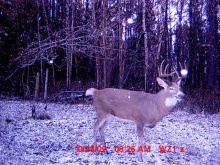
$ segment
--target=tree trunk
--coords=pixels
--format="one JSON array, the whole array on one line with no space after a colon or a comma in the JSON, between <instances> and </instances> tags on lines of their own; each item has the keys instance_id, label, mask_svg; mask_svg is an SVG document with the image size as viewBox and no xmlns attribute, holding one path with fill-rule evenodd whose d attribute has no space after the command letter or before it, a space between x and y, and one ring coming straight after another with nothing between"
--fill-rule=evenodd
<instances>
[{"instance_id":1,"label":"tree trunk","mask_svg":"<svg viewBox=\"0 0 220 165\"><path fill-rule=\"evenodd\" d=\"M219 92L218 90L217 83L218 77L217 73L219 73L219 66L218 68L216 62L218 59L218 53L217 55L219 45L218 42L219 42L218 31L218 18L217 16L218 12L218 8L217 4L215 0L208 0L207 3L207 14L209 26L208 31L208 38L209 44L208 42L209 47L208 52L207 68L208 78L207 89L206 94L209 96L204 99L206 100L210 100L210 102L206 103L210 106L206 108L210 113L214 113L216 112L218 108L217 101L217 96ZM212 96L214 97L210 97L210 95Z\"/></svg>"},{"instance_id":2,"label":"tree trunk","mask_svg":"<svg viewBox=\"0 0 220 165\"><path fill-rule=\"evenodd\" d=\"M75 69L75 73L76 81L80 80L79 79L78 72L78 60L77 53L74 53L74 57Z\"/></svg>"},{"instance_id":3,"label":"tree trunk","mask_svg":"<svg viewBox=\"0 0 220 165\"><path fill-rule=\"evenodd\" d=\"M66 79L67 89L70 89L71 87L72 70L72 66L73 56L72 58L73 49L71 45L67 39L66 44L67 44L66 47L66 56L67 64ZM69 0L67 0L66 5L66 36L69 36L71 33L73 29L72 28L73 24L72 15L70 15L70 6L72 5Z\"/></svg>"},{"instance_id":4,"label":"tree trunk","mask_svg":"<svg viewBox=\"0 0 220 165\"><path fill-rule=\"evenodd\" d=\"M47 93L48 85L48 81L49 71L47 67L46 71L45 84L44 95L44 99L46 102L47 98Z\"/></svg>"},{"instance_id":5,"label":"tree trunk","mask_svg":"<svg viewBox=\"0 0 220 165\"><path fill-rule=\"evenodd\" d=\"M96 70L96 86L99 90L101 83L101 66L100 57L99 53L97 53L95 54ZM93 29L97 30L95 29L97 29L96 20L97 22L96 17L96 4L98 7L97 3L99 3L99 2L95 0L93 1L92 2L92 15ZM93 41L94 41L93 44L97 46L98 44L98 38L94 38Z\"/></svg>"},{"instance_id":6,"label":"tree trunk","mask_svg":"<svg viewBox=\"0 0 220 165\"><path fill-rule=\"evenodd\" d=\"M195 90L196 86L196 79L195 75L197 74L196 71L196 67L197 67L196 63L197 49L198 45L197 38L196 19L197 19L195 13L196 8L193 6L197 6L194 4L196 3L195 0L190 0L189 7L189 21L190 25L189 30L189 73L190 73L188 78L187 81L188 86Z\"/></svg>"},{"instance_id":7,"label":"tree trunk","mask_svg":"<svg viewBox=\"0 0 220 165\"><path fill-rule=\"evenodd\" d=\"M169 46L168 39L169 41L168 37L169 39L168 32L168 0L166 0L165 3L165 13L164 28L164 44L165 44L164 48L164 52L165 58L170 59L169 53L168 50L168 44Z\"/></svg>"},{"instance_id":8,"label":"tree trunk","mask_svg":"<svg viewBox=\"0 0 220 165\"><path fill-rule=\"evenodd\" d=\"M217 71L216 66L217 54L217 47L219 47L218 42L218 17L217 19L218 8L217 4L215 0L208 0L207 4L207 13L209 26L208 33L209 44L208 57L208 62L207 60L208 66L208 89L213 90L214 90L217 84Z\"/></svg>"},{"instance_id":9,"label":"tree trunk","mask_svg":"<svg viewBox=\"0 0 220 165\"><path fill-rule=\"evenodd\" d=\"M148 87L148 83L147 79L148 73L148 64L149 66L148 61L149 56L148 47L148 34L146 28L146 4L145 0L142 0L142 25L144 36L144 57L145 61L144 66L144 84L145 82L144 87L145 91L147 91Z\"/></svg>"},{"instance_id":10,"label":"tree trunk","mask_svg":"<svg viewBox=\"0 0 220 165\"><path fill-rule=\"evenodd\" d=\"M108 85L107 78L107 68L108 70L107 61L106 45L106 33L107 35L106 30L106 15L107 5L106 0L103 0L103 7L102 11L103 13L102 18L103 16L102 21L102 26L103 32L102 43L103 49L102 49L103 51L102 52L104 57L103 64L103 75L104 87L105 89Z\"/></svg>"},{"instance_id":11,"label":"tree trunk","mask_svg":"<svg viewBox=\"0 0 220 165\"><path fill-rule=\"evenodd\" d=\"M121 0L119 0L118 5L118 15L119 19L118 24L118 49L119 49L118 53L118 57L119 73L119 88L123 88L123 87L124 81L123 83L124 77L124 62L122 50L123 45L122 40L123 29L122 25L121 12Z\"/></svg>"},{"instance_id":12,"label":"tree trunk","mask_svg":"<svg viewBox=\"0 0 220 165\"><path fill-rule=\"evenodd\" d=\"M35 90L35 94L34 101L38 101L39 87L39 82L40 76L39 72L37 72L36 79Z\"/></svg>"},{"instance_id":13,"label":"tree trunk","mask_svg":"<svg viewBox=\"0 0 220 165\"><path fill-rule=\"evenodd\" d=\"M41 46L40 28L41 28L40 25L40 12L38 11L37 17L36 21L37 19L37 37L39 46ZM43 81L43 71L44 73L43 66L43 61L44 60L40 59L40 70L41 84L45 83ZM38 10L40 7L39 0L36 1L37 3Z\"/></svg>"}]
</instances>

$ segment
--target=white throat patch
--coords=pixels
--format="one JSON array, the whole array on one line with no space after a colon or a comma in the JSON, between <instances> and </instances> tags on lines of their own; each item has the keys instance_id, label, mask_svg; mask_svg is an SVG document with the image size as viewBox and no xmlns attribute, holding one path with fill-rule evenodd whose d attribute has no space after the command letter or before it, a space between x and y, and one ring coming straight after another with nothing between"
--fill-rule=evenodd
<instances>
[{"instance_id":1,"label":"white throat patch","mask_svg":"<svg viewBox=\"0 0 220 165\"><path fill-rule=\"evenodd\" d=\"M177 102L177 99L174 97L169 97L171 98L166 98L165 103L166 106L168 107L175 106Z\"/></svg>"}]
</instances>

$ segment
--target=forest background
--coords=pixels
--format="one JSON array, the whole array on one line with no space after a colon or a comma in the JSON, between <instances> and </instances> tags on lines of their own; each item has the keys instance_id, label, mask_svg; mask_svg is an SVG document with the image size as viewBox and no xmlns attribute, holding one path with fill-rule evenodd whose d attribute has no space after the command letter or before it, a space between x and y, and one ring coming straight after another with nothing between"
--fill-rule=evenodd
<instances>
[{"instance_id":1,"label":"forest background","mask_svg":"<svg viewBox=\"0 0 220 165\"><path fill-rule=\"evenodd\" d=\"M97 0L0 0L0 93L4 95L21 96L25 99L33 99L36 89L36 81L39 81L40 98L43 94L47 83L49 93L54 94L63 90L83 91L90 87L102 88L113 87L135 90L141 90L153 93L157 92L159 88L155 80L158 75L158 67L163 60L180 71L179 62L186 65L189 71L188 78L182 82L183 89L187 96L187 104L193 113L207 112L212 113L220 112L220 26L220 0Z\"/></svg>"}]
</instances>

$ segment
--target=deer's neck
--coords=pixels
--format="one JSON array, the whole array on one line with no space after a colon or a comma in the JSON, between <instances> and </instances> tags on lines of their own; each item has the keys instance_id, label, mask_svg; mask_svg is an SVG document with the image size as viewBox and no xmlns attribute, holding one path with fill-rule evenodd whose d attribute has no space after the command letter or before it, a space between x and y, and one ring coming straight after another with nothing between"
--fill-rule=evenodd
<instances>
[{"instance_id":1,"label":"deer's neck","mask_svg":"<svg viewBox=\"0 0 220 165\"><path fill-rule=\"evenodd\" d=\"M161 108L164 108L162 109L170 111L177 103L177 99L175 97L168 94L166 94L168 93L164 90L161 91L157 94L159 95Z\"/></svg>"},{"instance_id":2,"label":"deer's neck","mask_svg":"<svg viewBox=\"0 0 220 165\"><path fill-rule=\"evenodd\" d=\"M172 108L176 105L177 101L175 97L169 97L165 99L164 103L166 107L168 107Z\"/></svg>"}]
</instances>

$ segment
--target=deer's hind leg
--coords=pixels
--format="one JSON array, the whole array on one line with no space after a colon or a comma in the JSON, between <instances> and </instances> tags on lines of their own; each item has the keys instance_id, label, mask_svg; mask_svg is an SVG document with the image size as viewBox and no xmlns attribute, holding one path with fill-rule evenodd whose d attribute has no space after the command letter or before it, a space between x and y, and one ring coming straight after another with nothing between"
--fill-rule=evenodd
<instances>
[{"instance_id":1,"label":"deer's hind leg","mask_svg":"<svg viewBox=\"0 0 220 165\"><path fill-rule=\"evenodd\" d=\"M101 140L104 144L105 146L105 142L104 131L106 127L109 122L110 116L110 114L106 113L97 113L98 117L96 122L95 123L93 127L94 141L93 145L97 145L97 134L99 129L100 131Z\"/></svg>"},{"instance_id":2,"label":"deer's hind leg","mask_svg":"<svg viewBox=\"0 0 220 165\"><path fill-rule=\"evenodd\" d=\"M104 132L105 130L105 129L110 122L111 120L111 118L109 114L106 119L100 127L99 132L100 130L101 142L105 145L106 145Z\"/></svg>"}]
</instances>

